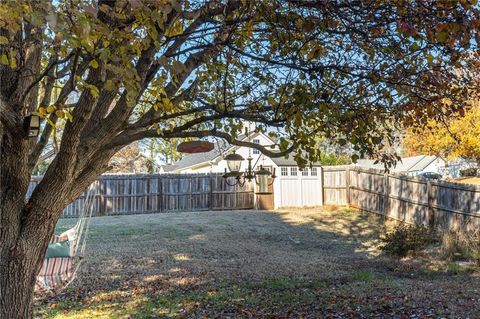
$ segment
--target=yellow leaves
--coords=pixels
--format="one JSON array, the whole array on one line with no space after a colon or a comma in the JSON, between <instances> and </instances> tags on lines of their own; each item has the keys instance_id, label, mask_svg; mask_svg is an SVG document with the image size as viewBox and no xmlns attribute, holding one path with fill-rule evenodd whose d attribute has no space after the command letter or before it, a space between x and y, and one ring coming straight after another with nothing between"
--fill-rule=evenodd
<instances>
[{"instance_id":1,"label":"yellow leaves","mask_svg":"<svg viewBox=\"0 0 480 319\"><path fill-rule=\"evenodd\" d=\"M69 111L65 110L64 109L64 113L67 119L70 120L71 123L73 121L73 117L71 113Z\"/></svg>"},{"instance_id":2,"label":"yellow leaves","mask_svg":"<svg viewBox=\"0 0 480 319\"><path fill-rule=\"evenodd\" d=\"M12 51L10 51L10 64L9 62L10 68L15 69L17 68L17 62L15 57L15 53L12 49Z\"/></svg>"},{"instance_id":3,"label":"yellow leaves","mask_svg":"<svg viewBox=\"0 0 480 319\"><path fill-rule=\"evenodd\" d=\"M65 117L65 112L62 110L58 110L54 112L56 113L55 114L58 116L56 117L63 118Z\"/></svg>"},{"instance_id":4,"label":"yellow leaves","mask_svg":"<svg viewBox=\"0 0 480 319\"><path fill-rule=\"evenodd\" d=\"M295 26L297 29L301 29L303 26L303 19L299 18L295 20Z\"/></svg>"},{"instance_id":5,"label":"yellow leaves","mask_svg":"<svg viewBox=\"0 0 480 319\"><path fill-rule=\"evenodd\" d=\"M45 106L40 106L37 110L38 115L42 117L46 117L51 114L55 113L58 117L62 118L65 116L65 112L68 112L57 108L58 107L52 104L53 105L51 105L44 107Z\"/></svg>"},{"instance_id":6,"label":"yellow leaves","mask_svg":"<svg viewBox=\"0 0 480 319\"><path fill-rule=\"evenodd\" d=\"M445 98L441 101L447 106L453 105L452 104L452 100L449 98Z\"/></svg>"},{"instance_id":7,"label":"yellow leaves","mask_svg":"<svg viewBox=\"0 0 480 319\"><path fill-rule=\"evenodd\" d=\"M302 114L300 112L296 112L298 113L295 113L294 122L295 126L297 127L301 127L302 125Z\"/></svg>"},{"instance_id":8,"label":"yellow leaves","mask_svg":"<svg viewBox=\"0 0 480 319\"><path fill-rule=\"evenodd\" d=\"M447 31L444 31L440 32L436 34L436 38L438 42L443 43L447 41L448 37L449 36Z\"/></svg>"},{"instance_id":9,"label":"yellow leaves","mask_svg":"<svg viewBox=\"0 0 480 319\"><path fill-rule=\"evenodd\" d=\"M157 103L153 105L154 110L157 111L161 110L165 112L169 113L174 111L175 107L171 100L167 97L162 97L164 98L159 98Z\"/></svg>"},{"instance_id":10,"label":"yellow leaves","mask_svg":"<svg viewBox=\"0 0 480 319\"><path fill-rule=\"evenodd\" d=\"M174 108L174 106L172 102L167 98L163 98L162 101L163 109L167 112L172 112Z\"/></svg>"},{"instance_id":11,"label":"yellow leaves","mask_svg":"<svg viewBox=\"0 0 480 319\"><path fill-rule=\"evenodd\" d=\"M99 89L94 85L89 85L86 87L90 89L91 96L92 95L94 97L98 97L99 95Z\"/></svg>"},{"instance_id":12,"label":"yellow leaves","mask_svg":"<svg viewBox=\"0 0 480 319\"><path fill-rule=\"evenodd\" d=\"M10 66L10 68L15 69L17 68L17 61L15 55L16 54L14 50L10 50L9 55L8 57L6 53L3 53L0 57L0 64Z\"/></svg>"},{"instance_id":13,"label":"yellow leaves","mask_svg":"<svg viewBox=\"0 0 480 319\"><path fill-rule=\"evenodd\" d=\"M40 116L45 117L47 114L48 116L48 113L45 107L39 107L37 111L38 112Z\"/></svg>"},{"instance_id":14,"label":"yellow leaves","mask_svg":"<svg viewBox=\"0 0 480 319\"><path fill-rule=\"evenodd\" d=\"M70 112L66 109L55 110L55 114L58 118L63 119L65 118L71 122L72 122L73 118L73 117Z\"/></svg>"},{"instance_id":15,"label":"yellow leaves","mask_svg":"<svg viewBox=\"0 0 480 319\"><path fill-rule=\"evenodd\" d=\"M307 57L309 60L322 57L326 53L326 49L324 47L317 43L314 43L311 48L308 52Z\"/></svg>"},{"instance_id":16,"label":"yellow leaves","mask_svg":"<svg viewBox=\"0 0 480 319\"><path fill-rule=\"evenodd\" d=\"M9 43L9 41L7 37L1 36L0 37L0 45L5 45Z\"/></svg>"},{"instance_id":17,"label":"yellow leaves","mask_svg":"<svg viewBox=\"0 0 480 319\"><path fill-rule=\"evenodd\" d=\"M80 89L88 89L90 90L90 94L95 98L99 96L100 92L98 87L92 84L90 84L84 81L81 77L77 77L77 85L78 85Z\"/></svg>"},{"instance_id":18,"label":"yellow leaves","mask_svg":"<svg viewBox=\"0 0 480 319\"><path fill-rule=\"evenodd\" d=\"M460 115L448 119L448 123L439 122L432 120L428 121L425 129L419 129L415 131L412 129L408 130L404 144L407 152L411 155L419 154L434 155L440 156L447 159L453 159L457 157L461 157L469 159L476 159L480 153L480 139L477 137L480 136L480 107L475 106L465 112L464 116Z\"/></svg>"},{"instance_id":19,"label":"yellow leaves","mask_svg":"<svg viewBox=\"0 0 480 319\"><path fill-rule=\"evenodd\" d=\"M434 58L432 54L428 54L426 60L427 58L427 62L431 65L433 62Z\"/></svg>"},{"instance_id":20,"label":"yellow leaves","mask_svg":"<svg viewBox=\"0 0 480 319\"><path fill-rule=\"evenodd\" d=\"M275 100L272 96L269 96L267 97L268 103L271 107L274 107L276 105L276 101Z\"/></svg>"},{"instance_id":21,"label":"yellow leaves","mask_svg":"<svg viewBox=\"0 0 480 319\"><path fill-rule=\"evenodd\" d=\"M109 91L112 91L116 89L116 87L115 83L111 80L107 80L104 84L104 88Z\"/></svg>"},{"instance_id":22,"label":"yellow leaves","mask_svg":"<svg viewBox=\"0 0 480 319\"><path fill-rule=\"evenodd\" d=\"M179 20L176 21L176 22L165 31L165 35L169 37L180 35L183 33L183 22Z\"/></svg>"},{"instance_id":23,"label":"yellow leaves","mask_svg":"<svg viewBox=\"0 0 480 319\"><path fill-rule=\"evenodd\" d=\"M53 113L56 109L57 108L53 105L49 105L46 109L46 112L49 113Z\"/></svg>"},{"instance_id":24,"label":"yellow leaves","mask_svg":"<svg viewBox=\"0 0 480 319\"><path fill-rule=\"evenodd\" d=\"M6 54L2 54L0 58L0 63L4 65L9 65L9 61L7 56Z\"/></svg>"},{"instance_id":25,"label":"yellow leaves","mask_svg":"<svg viewBox=\"0 0 480 319\"><path fill-rule=\"evenodd\" d=\"M243 33L246 38L250 39L253 35L254 26L252 21L250 20L245 24L244 28Z\"/></svg>"},{"instance_id":26,"label":"yellow leaves","mask_svg":"<svg viewBox=\"0 0 480 319\"><path fill-rule=\"evenodd\" d=\"M99 65L98 61L94 60L92 60L92 62L91 60L89 64L92 68L96 69L100 66Z\"/></svg>"}]
</instances>

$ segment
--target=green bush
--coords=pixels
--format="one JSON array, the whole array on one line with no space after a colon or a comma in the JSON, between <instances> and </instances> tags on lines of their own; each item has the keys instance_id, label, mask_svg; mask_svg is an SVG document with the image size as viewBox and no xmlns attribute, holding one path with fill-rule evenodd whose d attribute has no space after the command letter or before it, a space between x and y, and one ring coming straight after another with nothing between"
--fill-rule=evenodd
<instances>
[{"instance_id":1,"label":"green bush","mask_svg":"<svg viewBox=\"0 0 480 319\"><path fill-rule=\"evenodd\" d=\"M428 227L405 224L400 224L391 231L389 232L384 232L384 234L381 238L382 244L380 248L387 254L398 257L405 257L410 254L415 255L433 241L433 237Z\"/></svg>"},{"instance_id":2,"label":"green bush","mask_svg":"<svg viewBox=\"0 0 480 319\"><path fill-rule=\"evenodd\" d=\"M321 165L333 166L336 165L346 165L351 164L351 157L345 154L339 154L339 155L332 153L322 153L321 156L320 161Z\"/></svg>"}]
</instances>

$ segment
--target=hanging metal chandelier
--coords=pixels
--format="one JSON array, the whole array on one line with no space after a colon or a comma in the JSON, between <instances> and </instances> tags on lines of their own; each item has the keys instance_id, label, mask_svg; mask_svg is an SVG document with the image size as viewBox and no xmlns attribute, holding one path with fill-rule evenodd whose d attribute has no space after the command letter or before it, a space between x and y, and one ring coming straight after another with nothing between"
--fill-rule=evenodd
<instances>
[{"instance_id":1,"label":"hanging metal chandelier","mask_svg":"<svg viewBox=\"0 0 480 319\"><path fill-rule=\"evenodd\" d=\"M248 182L255 180L258 187L256 194L272 194L269 190L269 186L273 184L274 179L276 178L275 173L275 168L273 168L273 173L266 169L264 169L261 165L259 170L253 172L252 165L252 161L253 159L250 155L247 159L248 163L247 169L243 172L241 170L241 166L245 159L239 154L233 153L229 154L224 157L227 163L228 171L225 168L225 173L223 176L227 185L232 186L238 185L243 187L248 180ZM269 178L272 178L271 182L269 182Z\"/></svg>"}]
</instances>

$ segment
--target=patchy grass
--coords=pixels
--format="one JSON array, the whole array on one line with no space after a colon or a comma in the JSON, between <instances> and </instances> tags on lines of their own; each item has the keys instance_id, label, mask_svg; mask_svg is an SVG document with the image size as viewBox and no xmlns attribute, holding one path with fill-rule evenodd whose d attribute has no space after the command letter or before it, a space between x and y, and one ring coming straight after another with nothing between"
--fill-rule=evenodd
<instances>
[{"instance_id":1,"label":"patchy grass","mask_svg":"<svg viewBox=\"0 0 480 319\"><path fill-rule=\"evenodd\" d=\"M480 281L477 271L464 271L453 264L441 265L426 257L397 261L381 255L378 249L378 238L383 224L381 219L346 208L330 207L326 209L296 209L273 212L245 211L187 213L102 217L93 219L87 249L87 255L77 280L64 292L53 296L38 295L35 308L36 318L302 318L326 318L414 317L418 318L449 317L476 317L480 309ZM66 229L76 221L66 219L59 221L58 230Z\"/></svg>"},{"instance_id":2,"label":"patchy grass","mask_svg":"<svg viewBox=\"0 0 480 319\"><path fill-rule=\"evenodd\" d=\"M357 271L353 273L354 280L355 279L359 281L368 282L369 282L374 278L374 274L372 271L364 270L360 270L362 271Z\"/></svg>"}]
</instances>

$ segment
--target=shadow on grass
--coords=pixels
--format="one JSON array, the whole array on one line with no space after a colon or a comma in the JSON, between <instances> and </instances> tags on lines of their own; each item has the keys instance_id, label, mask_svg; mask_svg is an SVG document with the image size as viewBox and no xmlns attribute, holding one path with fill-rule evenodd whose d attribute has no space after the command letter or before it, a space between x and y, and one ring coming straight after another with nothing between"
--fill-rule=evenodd
<instances>
[{"instance_id":1,"label":"shadow on grass","mask_svg":"<svg viewBox=\"0 0 480 319\"><path fill-rule=\"evenodd\" d=\"M451 278L444 283L445 276L433 277L428 275L411 278L410 274L394 272L396 261L380 256L375 248L382 220L371 216L343 208L330 211L314 209L267 212L256 211L184 213L94 218L86 262L75 285L55 296L39 296L35 312L38 318L214 318L237 317L266 318L314 318L323 317L358 318L376 315L390 316L408 314L448 314L449 309L431 307L436 301L435 296L425 296L422 292L426 289L447 287L452 290L463 288L465 302L472 300L469 288L465 289L461 278ZM67 228L74 220L61 220L59 228ZM480 306L476 304L469 308L462 307L466 315Z\"/></svg>"}]
</instances>

